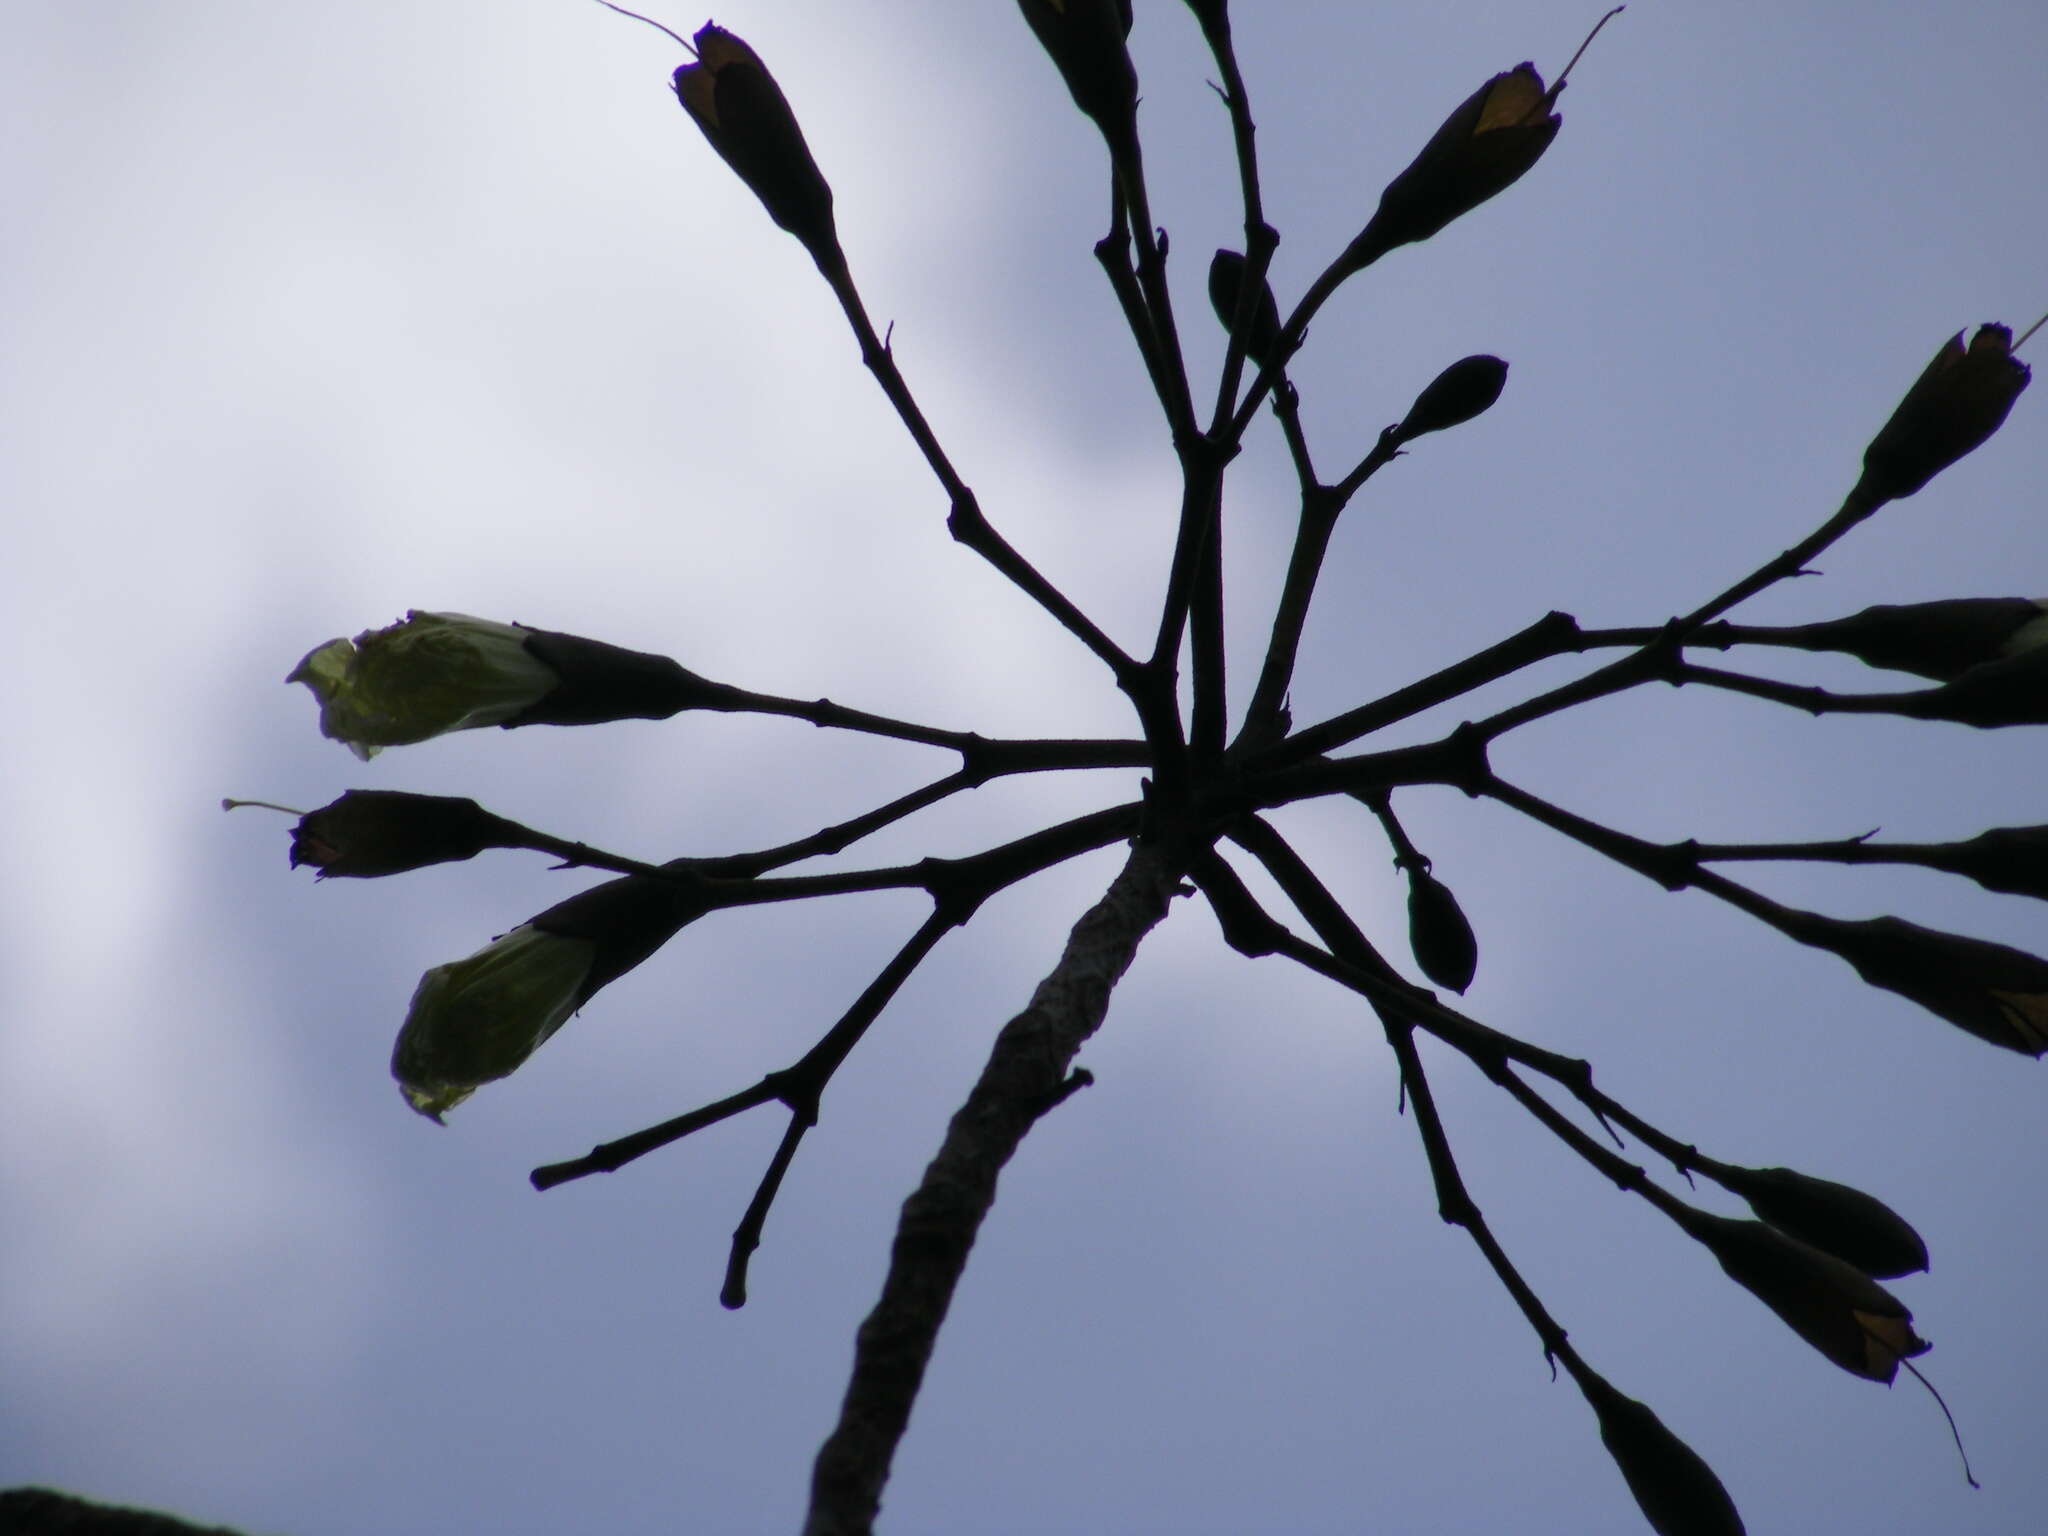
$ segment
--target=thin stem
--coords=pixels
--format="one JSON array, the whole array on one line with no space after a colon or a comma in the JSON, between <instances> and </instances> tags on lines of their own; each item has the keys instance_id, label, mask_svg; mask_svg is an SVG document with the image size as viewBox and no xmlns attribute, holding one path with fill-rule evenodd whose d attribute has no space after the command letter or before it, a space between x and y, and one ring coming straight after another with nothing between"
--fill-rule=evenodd
<instances>
[{"instance_id":1,"label":"thin stem","mask_svg":"<svg viewBox=\"0 0 2048 1536\"><path fill-rule=\"evenodd\" d=\"M1136 663L1114 644L1092 621L997 534L980 509L974 494L951 464L894 361L889 345L877 335L844 261L829 253L818 258L819 270L833 290L859 342L864 363L877 380L952 503L947 525L954 538L979 554L1037 603L1111 668L1121 682L1136 672Z\"/></svg>"}]
</instances>

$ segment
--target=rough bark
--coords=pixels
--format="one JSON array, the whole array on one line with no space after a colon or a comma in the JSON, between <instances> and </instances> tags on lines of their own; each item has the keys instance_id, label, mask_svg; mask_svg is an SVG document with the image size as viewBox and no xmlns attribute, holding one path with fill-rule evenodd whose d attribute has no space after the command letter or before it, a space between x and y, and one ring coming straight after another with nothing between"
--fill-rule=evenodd
<instances>
[{"instance_id":1,"label":"rough bark","mask_svg":"<svg viewBox=\"0 0 2048 1536\"><path fill-rule=\"evenodd\" d=\"M978 1229L994 1201L998 1176L1036 1120L1079 1084L1068 1075L1072 1060L1106 1015L1111 990L1129 966L1142 939L1163 918L1183 872L1162 849L1138 844L1102 899L1075 925L1059 962L1038 986L1027 1008L1001 1029L982 1074L954 1118L919 1187L904 1204L881 1297L857 1334L855 1362L839 1422L817 1456L805 1536L866 1536L873 1526L890 1465Z\"/></svg>"}]
</instances>

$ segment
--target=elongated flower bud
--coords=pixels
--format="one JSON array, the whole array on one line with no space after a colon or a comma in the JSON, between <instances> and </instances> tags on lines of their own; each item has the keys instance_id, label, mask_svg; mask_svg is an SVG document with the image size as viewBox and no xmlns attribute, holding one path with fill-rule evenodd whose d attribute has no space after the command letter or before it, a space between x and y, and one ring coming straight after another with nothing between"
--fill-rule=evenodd
<instances>
[{"instance_id":1,"label":"elongated flower bud","mask_svg":"<svg viewBox=\"0 0 2048 1536\"><path fill-rule=\"evenodd\" d=\"M1830 650L1849 654L1871 666L1907 672L1942 681L1953 680L1978 665L2022 652L2048 640L2048 602L2022 598L1973 598L1894 605L1874 605L1847 617L1772 632L1777 642L1808 650Z\"/></svg>"},{"instance_id":2,"label":"elongated flower bud","mask_svg":"<svg viewBox=\"0 0 2048 1536\"><path fill-rule=\"evenodd\" d=\"M1133 120L1137 99L1137 81L1125 41L1134 25L1131 0L1018 0L1023 17L1060 72L1078 108L1113 136L1122 134Z\"/></svg>"},{"instance_id":3,"label":"elongated flower bud","mask_svg":"<svg viewBox=\"0 0 2048 1536\"><path fill-rule=\"evenodd\" d=\"M516 1072L594 993L649 957L710 904L687 884L633 875L602 884L554 906L465 959L429 970L422 978L394 1046L391 1069L411 1107L437 1122L483 1084Z\"/></svg>"},{"instance_id":4,"label":"elongated flower bud","mask_svg":"<svg viewBox=\"0 0 2048 1536\"><path fill-rule=\"evenodd\" d=\"M1781 1167L1759 1169L1729 1168L1715 1171L1716 1180L1747 1200L1756 1215L1781 1232L1844 1261L1873 1278L1893 1278L1927 1269L1928 1253L1920 1235L1891 1208L1860 1190Z\"/></svg>"},{"instance_id":5,"label":"elongated flower bud","mask_svg":"<svg viewBox=\"0 0 2048 1536\"><path fill-rule=\"evenodd\" d=\"M798 238L821 264L840 261L831 190L814 162L796 118L774 78L748 44L722 28L708 24L694 35L698 59L675 70L672 85L681 104L714 148L760 200L776 224Z\"/></svg>"},{"instance_id":6,"label":"elongated flower bud","mask_svg":"<svg viewBox=\"0 0 2048 1536\"><path fill-rule=\"evenodd\" d=\"M2048 723L2048 648L2038 646L1977 665L1941 687L1907 698L1915 717L1944 720L1985 728Z\"/></svg>"},{"instance_id":7,"label":"elongated flower bud","mask_svg":"<svg viewBox=\"0 0 2048 1536\"><path fill-rule=\"evenodd\" d=\"M1916 493L1938 473L1979 446L1995 432L2030 379L2029 367L2012 356L2012 333L2005 325L1981 325L1965 348L1961 331L1942 347L1865 451L1864 470L1851 498L1872 506Z\"/></svg>"},{"instance_id":8,"label":"elongated flower bud","mask_svg":"<svg viewBox=\"0 0 2048 1536\"><path fill-rule=\"evenodd\" d=\"M1235 326L1243 292L1246 258L1239 252L1219 249L1215 254L1209 271L1208 288L1212 306L1227 334ZM1268 366L1274 361L1280 335L1280 323L1275 300L1270 286L1262 282L1260 292L1254 300L1244 347L1245 353L1257 366Z\"/></svg>"},{"instance_id":9,"label":"elongated flower bud","mask_svg":"<svg viewBox=\"0 0 2048 1536\"><path fill-rule=\"evenodd\" d=\"M2048 824L2024 827L1992 829L1961 843L1933 846L1924 850L1917 862L1972 879L1988 890L2048 900Z\"/></svg>"},{"instance_id":10,"label":"elongated flower bud","mask_svg":"<svg viewBox=\"0 0 2048 1536\"><path fill-rule=\"evenodd\" d=\"M1899 1360L1919 1355L1931 1347L1913 1333L1911 1312L1867 1274L1844 1261L1786 1235L1761 1222L1726 1218L1687 1209L1681 1225L1712 1252L1726 1273L1762 1301L1801 1337L1840 1367L1860 1377L1889 1384L1895 1376Z\"/></svg>"},{"instance_id":11,"label":"elongated flower bud","mask_svg":"<svg viewBox=\"0 0 2048 1536\"><path fill-rule=\"evenodd\" d=\"M1535 66L1526 62L1491 78L1453 111L1411 164L1384 189L1377 211L1343 254L1343 265L1357 272L1397 246L1426 239L1512 184L1533 167L1557 133L1562 119L1551 110L1556 93L1547 91Z\"/></svg>"},{"instance_id":12,"label":"elongated flower bud","mask_svg":"<svg viewBox=\"0 0 2048 1536\"><path fill-rule=\"evenodd\" d=\"M1503 391L1509 364L1491 355L1473 355L1450 365L1418 395L1404 420L1395 430L1396 441L1405 442L1423 434L1442 430L1472 420L1492 407Z\"/></svg>"},{"instance_id":13,"label":"elongated flower bud","mask_svg":"<svg viewBox=\"0 0 2048 1536\"><path fill-rule=\"evenodd\" d=\"M1426 870L1412 864L1408 869L1409 887L1408 905L1411 947L1419 967L1432 982L1462 995L1470 985L1476 972L1477 951L1476 936L1451 891Z\"/></svg>"},{"instance_id":14,"label":"elongated flower bud","mask_svg":"<svg viewBox=\"0 0 2048 1536\"><path fill-rule=\"evenodd\" d=\"M1900 994L1977 1037L2035 1058L2048 1052L2048 960L1996 943L1936 931L1890 916L1852 922L1798 911L1779 915L1779 927L1801 942L1833 952L1851 964L1866 983Z\"/></svg>"},{"instance_id":15,"label":"elongated flower bud","mask_svg":"<svg viewBox=\"0 0 2048 1536\"><path fill-rule=\"evenodd\" d=\"M305 815L294 827L290 863L314 867L318 877L378 877L471 858L486 848L512 846L505 838L508 824L469 798L425 795L398 791L350 790L330 804Z\"/></svg>"},{"instance_id":16,"label":"elongated flower bud","mask_svg":"<svg viewBox=\"0 0 2048 1536\"><path fill-rule=\"evenodd\" d=\"M577 637L455 614L412 610L400 624L323 644L304 657L286 681L305 683L321 706L321 730L366 761L385 747L419 742L458 730L538 724L586 724L633 718L662 718L705 703L717 690L672 660Z\"/></svg>"},{"instance_id":17,"label":"elongated flower bud","mask_svg":"<svg viewBox=\"0 0 2048 1536\"><path fill-rule=\"evenodd\" d=\"M1594 1376L1580 1381L1581 1390L1597 1416L1602 1439L1649 1524L1659 1536L1744 1536L1745 1528L1730 1496L1712 1469L1646 1405L1619 1392L1601 1378Z\"/></svg>"}]
</instances>

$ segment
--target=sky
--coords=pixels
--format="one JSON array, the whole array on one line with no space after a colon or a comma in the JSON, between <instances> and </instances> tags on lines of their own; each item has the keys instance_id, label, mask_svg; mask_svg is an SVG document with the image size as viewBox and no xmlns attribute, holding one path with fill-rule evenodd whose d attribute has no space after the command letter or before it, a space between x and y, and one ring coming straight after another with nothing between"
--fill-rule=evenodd
<instances>
[{"instance_id":1,"label":"sky","mask_svg":"<svg viewBox=\"0 0 2048 1536\"><path fill-rule=\"evenodd\" d=\"M529 1063L435 1126L406 1110L386 1066L415 981L593 880L504 852L387 881L323 881L286 867L288 820L222 796L318 806L353 786L461 794L563 836L649 858L731 852L794 838L946 772L950 754L741 716L455 735L357 764L283 678L309 648L427 607L518 621L672 655L710 678L1005 736L1131 733L1104 669L944 533L945 502L869 380L823 284L675 106L669 40L588 4L372 0L346 7L186 3L13 6L0 75L0 475L9 855L0 967L0 1487L28 1481L289 1535L793 1530L902 1201L988 1048L1119 864L1111 848L998 897L922 967L835 1082L771 1219L743 1311L717 1305L728 1238L783 1127L760 1111L606 1177L536 1195L527 1170L753 1083L824 1030L925 915L920 897L876 895L712 916L597 998ZM2048 199L2032 170L2047 133L2048 12L2033 4L1638 4L1575 70L1556 144L1524 181L1425 245L1396 252L1329 304L1294 370L1321 464L1347 463L1445 363L1482 351L1513 365L1491 414L1419 445L1346 511L1306 635L1294 717L1320 720L1563 608L1590 626L1661 622L1800 538L1838 505L1870 436L1947 336L2048 309ZM1192 901L1148 941L1084 1061L1098 1081L1042 1124L1005 1177L886 1493L891 1533L1632 1532L1644 1528L1585 1411L1434 1197L1378 1031L1352 996L1225 948ZM1699 893L1669 895L1493 805L1417 790L1398 807L1480 935L1471 1013L1595 1065L1608 1093L1724 1161L1794 1167L1877 1193L1927 1237L1932 1272L1899 1282L1984 1488L1967 1488L1938 1408L1907 1379L1890 1392L1830 1367L1641 1202L1615 1192L1460 1061L1428 1057L1472 1194L1588 1360L1709 1459L1752 1529L2021 1536L2045 1510L2040 1066L1977 1041ZM1127 646L1149 635L1175 516L1172 454L1090 250L1106 220L1102 153L1012 7L751 0L720 14L774 69L832 186L852 268L925 409L995 525ZM2041 734L1797 714L1759 701L1659 687L1516 732L1493 758L1517 783L1644 838L1939 840L2044 820ZM1453 105L1524 58L1553 77L1599 12L1546 0L1361 8L1274 0L1238 9L1284 305L1301 291ZM1990 444L1738 616L1789 624L1895 601L2048 593L2048 396L2035 389ZM1211 380L1223 348L1202 296L1208 252L1242 236L1225 122L1185 8L1141 0L1134 38L1153 191L1192 369ZM1774 898L1849 918L1878 913L2048 952L2042 907L1922 872L1756 864L1736 873ZM971 851L1133 794L1130 773L996 784L842 855L844 868ZM1250 676L1293 531L1286 456L1268 415L1233 470L1226 534L1234 666ZM1280 821L1384 948L1402 953L1403 889L1368 815L1331 802ZM1556 661L1388 737L1417 741L1582 667ZM1903 684L1844 662L1742 655L1757 671L1844 688Z\"/></svg>"}]
</instances>

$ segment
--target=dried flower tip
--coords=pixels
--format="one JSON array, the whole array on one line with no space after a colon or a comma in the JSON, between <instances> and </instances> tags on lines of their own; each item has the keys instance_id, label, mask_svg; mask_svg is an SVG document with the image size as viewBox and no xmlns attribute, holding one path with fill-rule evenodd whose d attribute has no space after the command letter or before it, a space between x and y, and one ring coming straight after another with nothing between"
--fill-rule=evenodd
<instances>
[{"instance_id":1,"label":"dried flower tip","mask_svg":"<svg viewBox=\"0 0 2048 1536\"><path fill-rule=\"evenodd\" d=\"M678 99L714 148L760 200L776 224L798 238L821 264L837 264L840 260L831 191L814 162L792 110L762 61L742 39L709 23L695 34L697 61L678 67L671 80Z\"/></svg>"},{"instance_id":2,"label":"dried flower tip","mask_svg":"<svg viewBox=\"0 0 2048 1536\"><path fill-rule=\"evenodd\" d=\"M1418 395L1402 423L1395 430L1396 439L1402 442L1472 420L1492 407L1503 392L1509 364L1491 355L1473 355L1451 364Z\"/></svg>"},{"instance_id":3,"label":"dried flower tip","mask_svg":"<svg viewBox=\"0 0 2048 1536\"><path fill-rule=\"evenodd\" d=\"M293 831L290 863L314 867L319 877L378 877L471 858L486 848L508 846L503 839L507 824L471 799L377 790L350 790L330 804L303 816Z\"/></svg>"},{"instance_id":4,"label":"dried flower tip","mask_svg":"<svg viewBox=\"0 0 2048 1536\"><path fill-rule=\"evenodd\" d=\"M1729 1168L1716 1173L1717 1181L1744 1198L1759 1217L1779 1231L1850 1264L1873 1278L1893 1278L1925 1270L1929 1266L1926 1245L1914 1228L1888 1206L1859 1190L1780 1167L1756 1169Z\"/></svg>"},{"instance_id":5,"label":"dried flower tip","mask_svg":"<svg viewBox=\"0 0 2048 1536\"><path fill-rule=\"evenodd\" d=\"M1941 348L1865 451L1863 472L1850 500L1872 508L1886 501L1913 495L1944 469L1986 441L2001 424L2030 379L2030 368L2012 356L2012 332L2002 324L1981 325L1965 349L1961 331Z\"/></svg>"},{"instance_id":6,"label":"dried flower tip","mask_svg":"<svg viewBox=\"0 0 2048 1536\"><path fill-rule=\"evenodd\" d=\"M1213 258L1209 272L1208 287L1212 307L1227 333L1235 327L1243 293L1246 259L1240 252L1219 249ZM1276 362L1280 333L1280 323L1275 300L1270 286L1262 281L1259 294L1254 299L1244 346L1245 353L1257 366L1266 367Z\"/></svg>"}]
</instances>

